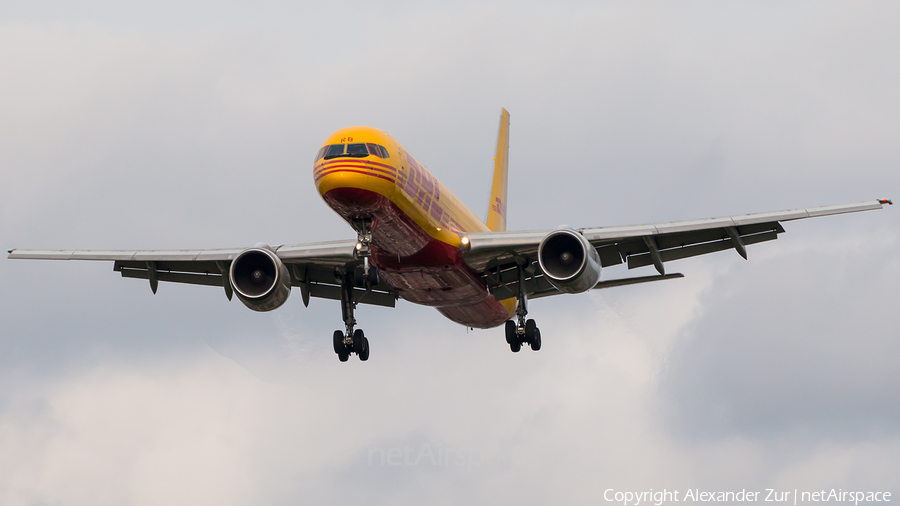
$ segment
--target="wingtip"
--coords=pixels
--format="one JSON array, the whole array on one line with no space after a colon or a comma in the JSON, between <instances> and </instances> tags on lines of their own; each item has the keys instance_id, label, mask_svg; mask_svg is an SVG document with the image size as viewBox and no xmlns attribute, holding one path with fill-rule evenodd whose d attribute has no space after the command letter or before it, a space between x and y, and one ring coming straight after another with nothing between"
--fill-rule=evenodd
<instances>
[{"instance_id":1,"label":"wingtip","mask_svg":"<svg viewBox=\"0 0 900 506\"><path fill-rule=\"evenodd\" d=\"M893 203L891 199L879 199L878 201L882 204L893 205Z\"/></svg>"}]
</instances>

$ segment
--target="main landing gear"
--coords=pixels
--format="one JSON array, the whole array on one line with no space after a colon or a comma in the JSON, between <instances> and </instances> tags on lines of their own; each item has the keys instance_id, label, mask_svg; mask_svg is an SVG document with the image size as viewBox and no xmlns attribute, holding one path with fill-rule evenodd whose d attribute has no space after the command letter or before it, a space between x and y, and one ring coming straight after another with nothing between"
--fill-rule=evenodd
<instances>
[{"instance_id":1,"label":"main landing gear","mask_svg":"<svg viewBox=\"0 0 900 506\"><path fill-rule=\"evenodd\" d=\"M358 354L360 361L367 361L369 357L369 342L362 329L355 329L356 321L354 315L354 311L357 304L353 299L353 290L354 286L369 290L380 283L378 268L369 264L370 248L372 237L370 220L359 221L358 242L356 248L357 258L363 258L363 265L356 267L352 273L341 273L341 303L342 315L345 325L345 331L336 330L333 335L333 348L341 362L346 362L352 353Z\"/></svg>"},{"instance_id":2,"label":"main landing gear","mask_svg":"<svg viewBox=\"0 0 900 506\"><path fill-rule=\"evenodd\" d=\"M525 289L525 271L524 267L520 265L518 270L519 278L517 299L518 303L516 313L516 321L510 320L506 321L505 328L506 340L510 347L511 351L515 353L520 351L522 345L526 343L530 345L533 351L539 351L541 348L541 334L539 328L537 328L535 320L531 319L526 320L527 312L527 297Z\"/></svg>"},{"instance_id":3,"label":"main landing gear","mask_svg":"<svg viewBox=\"0 0 900 506\"><path fill-rule=\"evenodd\" d=\"M512 352L519 352L523 344L529 344L534 352L541 350L541 334L539 329L536 325L535 320L531 319L525 320L523 324L521 318L518 323L511 320L507 320L505 329L506 339Z\"/></svg>"}]
</instances>

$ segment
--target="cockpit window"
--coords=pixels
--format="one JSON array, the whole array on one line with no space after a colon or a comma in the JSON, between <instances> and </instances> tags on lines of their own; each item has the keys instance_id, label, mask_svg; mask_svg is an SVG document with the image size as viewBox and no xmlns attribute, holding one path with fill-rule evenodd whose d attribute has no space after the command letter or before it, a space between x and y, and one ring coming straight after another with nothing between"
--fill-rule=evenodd
<instances>
[{"instance_id":1,"label":"cockpit window","mask_svg":"<svg viewBox=\"0 0 900 506\"><path fill-rule=\"evenodd\" d=\"M387 151L383 146L371 143L368 143L367 145L369 153L375 156L386 159L389 158Z\"/></svg>"},{"instance_id":2,"label":"cockpit window","mask_svg":"<svg viewBox=\"0 0 900 506\"><path fill-rule=\"evenodd\" d=\"M361 143L355 143L353 144L348 144L346 154L353 157L364 157L369 155L368 151L365 144Z\"/></svg>"},{"instance_id":3,"label":"cockpit window","mask_svg":"<svg viewBox=\"0 0 900 506\"><path fill-rule=\"evenodd\" d=\"M325 154L324 158L328 159L340 156L344 154L344 150L345 144L335 144L327 147L328 148Z\"/></svg>"},{"instance_id":4,"label":"cockpit window","mask_svg":"<svg viewBox=\"0 0 900 506\"><path fill-rule=\"evenodd\" d=\"M338 157L365 157L371 155L377 156L384 159L389 158L389 154L384 146L370 143L354 143L350 144L336 144L325 146L317 153L316 161L324 157L326 160Z\"/></svg>"}]
</instances>

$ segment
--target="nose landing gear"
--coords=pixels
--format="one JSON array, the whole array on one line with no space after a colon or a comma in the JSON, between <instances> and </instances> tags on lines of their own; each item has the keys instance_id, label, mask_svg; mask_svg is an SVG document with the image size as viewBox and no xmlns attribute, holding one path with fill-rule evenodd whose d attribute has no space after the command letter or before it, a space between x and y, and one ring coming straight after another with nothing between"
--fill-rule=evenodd
<instances>
[{"instance_id":1,"label":"nose landing gear","mask_svg":"<svg viewBox=\"0 0 900 506\"><path fill-rule=\"evenodd\" d=\"M354 279L356 286L364 287L369 286L369 287L378 285L380 281L377 267L369 265L369 257L371 256L372 230L372 223L371 219L362 219L356 222L358 231L358 241L356 247L356 257L363 259L363 265L357 267L354 271Z\"/></svg>"}]
</instances>

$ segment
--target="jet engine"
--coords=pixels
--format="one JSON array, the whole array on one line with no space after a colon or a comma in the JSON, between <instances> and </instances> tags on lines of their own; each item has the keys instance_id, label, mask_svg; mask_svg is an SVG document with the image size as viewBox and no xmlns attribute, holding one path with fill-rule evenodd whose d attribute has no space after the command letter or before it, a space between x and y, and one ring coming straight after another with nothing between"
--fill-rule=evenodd
<instances>
[{"instance_id":1,"label":"jet engine","mask_svg":"<svg viewBox=\"0 0 900 506\"><path fill-rule=\"evenodd\" d=\"M538 259L540 267L546 278L553 286L562 292L569 293L579 293L592 289L599 280L601 268L600 259L596 249L592 246L582 234L570 229L561 229L550 233L541 241L538 251Z\"/></svg>"},{"instance_id":2,"label":"jet engine","mask_svg":"<svg viewBox=\"0 0 900 506\"><path fill-rule=\"evenodd\" d=\"M291 290L291 279L288 269L280 259L269 248L259 247L254 247L241 252L232 262L230 269L230 280L235 293L240 300L250 309L261 312L274 310L282 305L289 297Z\"/></svg>"}]
</instances>

